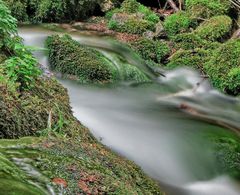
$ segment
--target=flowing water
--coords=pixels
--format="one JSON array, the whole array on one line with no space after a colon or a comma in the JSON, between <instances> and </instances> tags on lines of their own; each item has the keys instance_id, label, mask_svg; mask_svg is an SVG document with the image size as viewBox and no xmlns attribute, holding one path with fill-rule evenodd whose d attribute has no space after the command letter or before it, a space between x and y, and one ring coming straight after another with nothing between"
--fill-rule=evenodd
<instances>
[{"instance_id":1,"label":"flowing water","mask_svg":"<svg viewBox=\"0 0 240 195\"><path fill-rule=\"evenodd\" d=\"M160 184L169 194L218 195L236 195L240 193L240 190L236 183L226 175L217 165L216 159L213 154L214 148L210 140L206 138L206 134L214 134L218 132L231 131L235 133L239 132L240 126L240 121L239 117L240 109L240 101L235 98L226 96L218 92L212 88L208 81L203 79L198 73L188 69L180 69L168 72L164 72L165 76L156 78L153 73L146 68L140 59L133 57L134 55L122 46L100 38L94 37L90 37L75 33L71 36L82 43L98 49L117 65L120 65L114 56L120 55L126 59L129 63L137 66L155 80L152 84L137 85L126 83L122 83L104 86L81 85L76 82L59 78L59 80L68 90L72 107L75 115L81 122L89 128L96 138L108 147L138 164L149 175L157 180ZM37 28L31 28L25 27L20 29L20 34L24 39L26 45L33 46L44 47L44 41L48 35L52 34L53 32ZM35 52L35 54L41 64L48 70L48 61L44 52Z\"/></svg>"}]
</instances>

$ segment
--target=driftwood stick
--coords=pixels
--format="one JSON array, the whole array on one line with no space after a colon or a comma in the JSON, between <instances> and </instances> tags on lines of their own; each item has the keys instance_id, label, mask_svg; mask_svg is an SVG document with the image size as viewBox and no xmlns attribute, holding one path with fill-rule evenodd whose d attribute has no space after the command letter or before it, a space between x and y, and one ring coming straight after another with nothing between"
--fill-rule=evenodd
<instances>
[{"instance_id":1,"label":"driftwood stick","mask_svg":"<svg viewBox=\"0 0 240 195\"><path fill-rule=\"evenodd\" d=\"M176 5L173 0L167 0L168 3L175 12L178 12L179 10L179 9Z\"/></svg>"}]
</instances>

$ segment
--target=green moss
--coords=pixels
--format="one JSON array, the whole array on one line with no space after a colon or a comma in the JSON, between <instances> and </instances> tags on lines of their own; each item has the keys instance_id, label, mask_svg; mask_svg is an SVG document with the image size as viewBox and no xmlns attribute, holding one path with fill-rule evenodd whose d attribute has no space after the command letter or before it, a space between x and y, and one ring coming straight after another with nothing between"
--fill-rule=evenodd
<instances>
[{"instance_id":1,"label":"green moss","mask_svg":"<svg viewBox=\"0 0 240 195\"><path fill-rule=\"evenodd\" d=\"M134 34L142 34L148 30L154 31L155 29L155 24L146 20L142 19L138 19L138 18L134 16L130 16L125 22L121 23L112 19L109 22L108 27L113 30L120 32Z\"/></svg>"},{"instance_id":2,"label":"green moss","mask_svg":"<svg viewBox=\"0 0 240 195\"><path fill-rule=\"evenodd\" d=\"M124 32L134 34L142 34L148 30L154 31L155 29L155 24L159 22L160 20L156 13L155 13L151 10L143 5L142 5L135 0L125 0L122 4L121 8L117 9L119 8L110 11L106 14L106 18L109 19L108 27L113 30L120 32ZM121 18L120 20L115 20L117 19L112 16L116 15L117 14L122 17Z\"/></svg>"},{"instance_id":3,"label":"green moss","mask_svg":"<svg viewBox=\"0 0 240 195\"><path fill-rule=\"evenodd\" d=\"M107 59L98 51L82 45L76 41L72 40L69 36L58 37L60 36L50 36L47 41L47 45L49 49L49 56L51 67L55 70L60 72L64 74L73 75L77 77L80 82L87 83L110 83L118 81L122 79L140 82L141 77L143 82L147 79L145 75L139 70L128 65L127 71L123 71L123 76L121 76L119 71L117 67L111 62ZM124 63L121 65L125 67ZM135 75L131 77L130 75Z\"/></svg>"},{"instance_id":4,"label":"green moss","mask_svg":"<svg viewBox=\"0 0 240 195\"><path fill-rule=\"evenodd\" d=\"M195 25L191 18L190 18L188 13L183 11L180 11L176 13L169 16L165 19L164 24L165 31L166 31L168 36L171 37L175 36L176 34L181 33L188 32L190 28L194 26Z\"/></svg>"},{"instance_id":5,"label":"green moss","mask_svg":"<svg viewBox=\"0 0 240 195\"><path fill-rule=\"evenodd\" d=\"M110 63L104 57L100 52L87 47L81 45L77 42L73 40L68 36L63 36L62 38L58 36L53 36L48 38L47 42L46 42L49 49L49 58L51 66L53 69L62 73L76 76L81 79L83 83L90 82L96 83L109 82L113 82L116 78L116 74L117 74L116 70L113 66L109 65Z\"/></svg>"},{"instance_id":6,"label":"green moss","mask_svg":"<svg viewBox=\"0 0 240 195\"><path fill-rule=\"evenodd\" d=\"M173 56L172 55L170 61L167 65L168 68L172 69L178 67L186 66L201 70L203 69L203 65L208 59L209 51L207 50L202 49L188 50L183 50L181 49L176 52Z\"/></svg>"},{"instance_id":7,"label":"green moss","mask_svg":"<svg viewBox=\"0 0 240 195\"><path fill-rule=\"evenodd\" d=\"M139 3L135 0L124 0L121 6L121 8L122 12L129 13L135 13L137 12L139 7L141 4Z\"/></svg>"},{"instance_id":8,"label":"green moss","mask_svg":"<svg viewBox=\"0 0 240 195\"><path fill-rule=\"evenodd\" d=\"M209 18L213 16L227 14L231 6L231 2L228 0L186 0L185 3L187 11L191 14L192 17L197 18Z\"/></svg>"},{"instance_id":9,"label":"green moss","mask_svg":"<svg viewBox=\"0 0 240 195\"><path fill-rule=\"evenodd\" d=\"M239 137L235 134L230 132L229 130L217 129L217 131L207 132L205 136L208 140L209 138L213 144L214 142L215 149L214 153L216 157L217 166L222 172L222 174L227 174L237 179L240 179L240 165L239 167L240 161L240 141Z\"/></svg>"},{"instance_id":10,"label":"green moss","mask_svg":"<svg viewBox=\"0 0 240 195\"><path fill-rule=\"evenodd\" d=\"M167 43L163 41L156 41L145 38L141 38L137 40L131 43L130 42L131 48L133 48L143 59L147 60L151 60L158 63L162 62L169 54L170 53L170 49Z\"/></svg>"},{"instance_id":11,"label":"green moss","mask_svg":"<svg viewBox=\"0 0 240 195\"><path fill-rule=\"evenodd\" d=\"M214 51L209 62L205 63L204 68L206 72L210 77L213 83L213 85L221 90L234 95L239 95L240 90L240 79L239 75L240 65L240 41L239 39L237 40L230 40Z\"/></svg>"},{"instance_id":12,"label":"green moss","mask_svg":"<svg viewBox=\"0 0 240 195\"><path fill-rule=\"evenodd\" d=\"M60 112L64 113L64 117L68 119L71 112L70 108L67 94L65 89L54 80L50 79L37 80L36 86L31 89L31 91L25 91L20 94L17 90L17 84L12 83L5 78L5 79L0 80L0 88L2 92L0 95L0 127L1 131L0 134L0 138L17 138L22 136L35 135L41 130L47 128L48 124L49 113L52 112L52 125L53 127L57 126L58 121Z\"/></svg>"},{"instance_id":13,"label":"green moss","mask_svg":"<svg viewBox=\"0 0 240 195\"><path fill-rule=\"evenodd\" d=\"M87 193L91 194L95 192L102 194L162 194L156 182L145 176L139 167L133 163L113 153L92 139L86 139L83 134L79 133L80 124L75 127L77 137L61 138L26 138L19 140L0 140L0 166L0 174L4 174L1 180L0 190L4 192L10 192L17 194L44 194L37 188L34 189L27 181L36 182L42 186L51 185L57 194L61 191L62 194L82 194ZM41 177L32 176L26 169L21 169L21 167L10 161L13 157L20 159L29 159L25 163L41 174ZM61 186L55 185L51 182L54 178L60 178L66 182L67 186L62 191ZM83 182L87 187L81 187L80 182ZM10 179L15 186L10 185Z\"/></svg>"},{"instance_id":14,"label":"green moss","mask_svg":"<svg viewBox=\"0 0 240 195\"><path fill-rule=\"evenodd\" d=\"M232 20L230 17L223 15L221 16L217 16L213 17L206 21L201 24L194 32L197 35L201 38L204 39L211 41L214 41L221 40L227 36L230 32L232 28Z\"/></svg>"},{"instance_id":15,"label":"green moss","mask_svg":"<svg viewBox=\"0 0 240 195\"><path fill-rule=\"evenodd\" d=\"M211 49L215 49L219 47L220 45L220 43L216 42L212 42L205 40L201 38L197 35L194 33L182 33L177 35L173 38L174 44L174 48L178 49L182 49L187 50L198 48Z\"/></svg>"}]
</instances>

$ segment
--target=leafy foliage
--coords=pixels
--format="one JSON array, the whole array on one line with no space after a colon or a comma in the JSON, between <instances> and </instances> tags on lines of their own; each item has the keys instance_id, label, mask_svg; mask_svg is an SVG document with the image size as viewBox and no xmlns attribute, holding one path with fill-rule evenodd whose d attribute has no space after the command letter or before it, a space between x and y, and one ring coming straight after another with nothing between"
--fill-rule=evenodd
<instances>
[{"instance_id":1,"label":"leafy foliage","mask_svg":"<svg viewBox=\"0 0 240 195\"><path fill-rule=\"evenodd\" d=\"M74 1L64 0L16 0L18 1L12 0L4 0L7 4L11 10L13 14L19 21L24 22L28 21L35 22L58 22L76 20L83 19L92 14L102 0L76 0Z\"/></svg>"},{"instance_id":2,"label":"leafy foliage","mask_svg":"<svg viewBox=\"0 0 240 195\"><path fill-rule=\"evenodd\" d=\"M12 17L10 12L9 10L2 1L3 0L0 0L0 38L7 38L2 36L10 36L10 34L15 34L17 31L16 19Z\"/></svg>"}]
</instances>

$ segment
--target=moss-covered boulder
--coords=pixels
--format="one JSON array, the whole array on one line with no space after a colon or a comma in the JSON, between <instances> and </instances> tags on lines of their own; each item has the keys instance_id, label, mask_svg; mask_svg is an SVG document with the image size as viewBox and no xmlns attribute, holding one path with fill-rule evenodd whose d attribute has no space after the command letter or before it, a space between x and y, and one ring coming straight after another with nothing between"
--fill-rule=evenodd
<instances>
[{"instance_id":1,"label":"moss-covered boulder","mask_svg":"<svg viewBox=\"0 0 240 195\"><path fill-rule=\"evenodd\" d=\"M231 2L228 0L185 0L186 10L190 13L192 18L201 19L199 20L206 18L211 18L209 17L220 15L227 14L230 9L231 5Z\"/></svg>"},{"instance_id":2,"label":"moss-covered boulder","mask_svg":"<svg viewBox=\"0 0 240 195\"><path fill-rule=\"evenodd\" d=\"M126 0L122 3L121 7L110 11L106 14L106 18L109 19L108 26L111 29L119 32L123 32L135 34L142 34L148 30L153 31L155 30L155 26L160 20L158 16L152 11L150 9L139 3L135 0Z\"/></svg>"},{"instance_id":3,"label":"moss-covered boulder","mask_svg":"<svg viewBox=\"0 0 240 195\"><path fill-rule=\"evenodd\" d=\"M191 33L182 33L175 36L174 36L172 40L174 44L174 48L176 49L180 49L189 50L197 48L211 49L215 49L219 47L221 44L218 42L213 42L205 40L201 38L196 34L193 32Z\"/></svg>"},{"instance_id":4,"label":"moss-covered boulder","mask_svg":"<svg viewBox=\"0 0 240 195\"><path fill-rule=\"evenodd\" d=\"M167 34L170 38L175 36L177 34L182 33L189 32L191 27L193 27L196 25L195 23L190 17L189 13L184 11L180 11L167 17L164 22L164 28Z\"/></svg>"},{"instance_id":5,"label":"moss-covered boulder","mask_svg":"<svg viewBox=\"0 0 240 195\"><path fill-rule=\"evenodd\" d=\"M153 194L159 195L163 194L156 182L144 175L140 168L133 163L113 153L94 140L84 138L83 134L79 134L79 128L84 128L79 125L75 129L77 137L53 138L34 138L28 137L17 140L0 140L0 182L0 189L3 194L15 195L16 194L23 195L27 194L34 195L50 194L50 189L55 191L56 194L133 194Z\"/></svg>"},{"instance_id":6,"label":"moss-covered boulder","mask_svg":"<svg viewBox=\"0 0 240 195\"><path fill-rule=\"evenodd\" d=\"M83 83L110 83L122 80L133 81L141 82L142 81L147 81L147 77L139 69L128 64L122 64L121 67L117 67L102 54L96 50L82 45L78 42L66 35L62 37L55 35L49 37L46 42L47 46L49 49L49 58L51 67L55 70L66 75L75 76L77 80Z\"/></svg>"},{"instance_id":7,"label":"moss-covered boulder","mask_svg":"<svg viewBox=\"0 0 240 195\"><path fill-rule=\"evenodd\" d=\"M130 42L130 44L131 48L139 54L143 59L147 60L151 60L157 63L161 63L169 54L170 52L170 48L166 42L156 40L156 41L149 39L145 38L141 38L133 42Z\"/></svg>"},{"instance_id":8,"label":"moss-covered boulder","mask_svg":"<svg viewBox=\"0 0 240 195\"><path fill-rule=\"evenodd\" d=\"M68 120L71 110L69 104L67 93L65 89L53 79L44 79L42 78L36 81L36 84L31 90L19 92L18 88L18 84L14 83L5 76L0 74L0 88L1 92L0 97L0 138L16 138L24 136L35 135L39 134L43 130L47 128L48 126L49 117L51 117L51 126L59 130L58 123L61 117Z\"/></svg>"},{"instance_id":9,"label":"moss-covered boulder","mask_svg":"<svg viewBox=\"0 0 240 195\"><path fill-rule=\"evenodd\" d=\"M232 20L229 16L223 15L219 16L216 16L209 19L202 23L201 24L194 32L197 35L201 38L204 39L211 41L220 41L224 39L231 32L232 26Z\"/></svg>"},{"instance_id":10,"label":"moss-covered boulder","mask_svg":"<svg viewBox=\"0 0 240 195\"><path fill-rule=\"evenodd\" d=\"M230 40L214 51L211 57L210 61L204 64L204 68L205 72L209 75L213 85L221 90L234 95L239 95L240 93L240 40L238 39L234 40Z\"/></svg>"},{"instance_id":11,"label":"moss-covered boulder","mask_svg":"<svg viewBox=\"0 0 240 195\"><path fill-rule=\"evenodd\" d=\"M114 30L118 32L134 34L142 34L148 30L154 31L155 29L155 24L144 19L142 19L142 15L138 15L134 14L130 15L123 13L115 13L109 22L108 25L109 29Z\"/></svg>"},{"instance_id":12,"label":"moss-covered boulder","mask_svg":"<svg viewBox=\"0 0 240 195\"><path fill-rule=\"evenodd\" d=\"M206 61L208 61L209 51L204 49L196 48L198 49L190 50L185 50L181 49L176 52L171 56L170 61L166 66L171 69L179 67L185 66L200 70L201 71L203 70L203 66Z\"/></svg>"}]
</instances>

